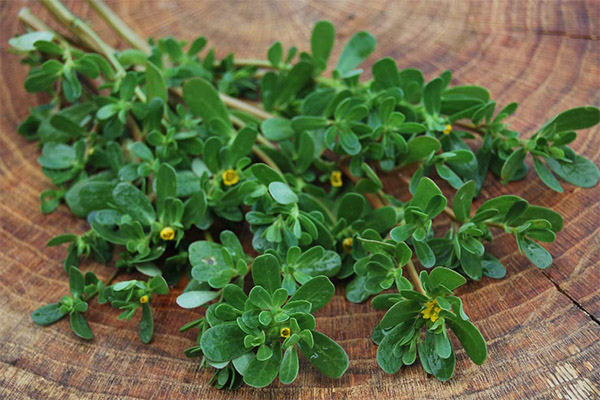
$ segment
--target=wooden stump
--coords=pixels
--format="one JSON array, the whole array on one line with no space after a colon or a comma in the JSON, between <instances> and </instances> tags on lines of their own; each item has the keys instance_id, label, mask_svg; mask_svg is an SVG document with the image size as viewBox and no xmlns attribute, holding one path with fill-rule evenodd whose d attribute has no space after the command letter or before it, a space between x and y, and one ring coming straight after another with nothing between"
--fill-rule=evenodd
<instances>
[{"instance_id":1,"label":"wooden stump","mask_svg":"<svg viewBox=\"0 0 600 400\"><path fill-rule=\"evenodd\" d=\"M86 231L86 222L73 217L65 206L47 217L39 211L39 192L52 186L37 164L38 146L17 135L15 126L26 116L28 107L43 99L26 93L22 86L27 72L7 50L7 40L17 32L24 32L15 19L19 8L27 4L42 20L52 20L38 3L7 1L0 3L2 49L0 151L1 196L0 207L0 399L132 398L151 399L225 398L322 399L369 398L564 398L579 399L600 398L600 258L600 189L580 189L566 185L564 195L550 191L532 173L528 179L502 187L495 179L487 181L479 202L496 195L513 193L562 213L566 223L556 242L548 247L556 261L547 271L539 270L519 255L512 237L500 234L490 249L508 268L508 277L499 281L484 279L461 290L466 310L488 340L489 356L484 366L475 366L458 350L456 377L444 384L427 377L420 367L405 368L395 375L387 375L378 368L370 332L381 316L367 304L355 305L346 301L340 288L333 302L317 314L318 328L341 343L351 359L348 373L338 381L324 378L304 360L298 380L288 387L277 383L265 389L244 388L234 394L208 386L209 372L200 368L197 360L187 360L181 351L194 344L194 333L178 334L180 325L198 316L197 311L180 309L175 303L176 292L159 300L155 310L156 331L153 343L144 346L137 337L137 324L117 321L117 311L94 303L87 315L96 338L90 342L77 339L66 320L45 329L34 325L29 314L40 305L56 300L69 291L62 264L66 248L45 248L45 243L56 234ZM357 30L368 29L378 38L378 49L365 65L366 72L377 57L392 56L401 68L412 66L423 69L429 80L447 68L453 70L455 84L479 84L487 87L501 106L515 100L521 104L511 124L527 137L548 118L567 108L589 104L598 106L600 98L600 6L596 0L552 1L428 1L260 1L155 1L125 0L107 2L135 31L157 37L172 35L185 40L204 34L222 57L232 50L240 58L264 58L267 47L275 40L307 50L311 28L318 19L332 19L339 33L333 60L339 54L343 42ZM77 15L90 21L99 34L117 47L119 41L82 0L65 2ZM598 164L600 160L600 131L597 127L582 133L573 148ZM394 175L385 178L386 190L404 199L407 187ZM90 268L104 278L110 273L106 267L91 264Z\"/></svg>"}]
</instances>

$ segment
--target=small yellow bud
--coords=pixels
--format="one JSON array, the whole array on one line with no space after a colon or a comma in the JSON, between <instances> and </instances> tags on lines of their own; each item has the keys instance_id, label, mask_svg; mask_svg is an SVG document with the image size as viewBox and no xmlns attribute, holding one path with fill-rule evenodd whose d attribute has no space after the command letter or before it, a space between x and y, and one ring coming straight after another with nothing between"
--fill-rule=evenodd
<instances>
[{"instance_id":1,"label":"small yellow bud","mask_svg":"<svg viewBox=\"0 0 600 400\"><path fill-rule=\"evenodd\" d=\"M330 182L333 187L341 187L343 184L342 175L341 171L337 170L332 172L331 173L330 178Z\"/></svg>"},{"instance_id":2,"label":"small yellow bud","mask_svg":"<svg viewBox=\"0 0 600 400\"><path fill-rule=\"evenodd\" d=\"M94 154L95 153L95 149L92 147L93 148L89 148L88 151L88 155L90 155L90 156Z\"/></svg>"},{"instance_id":3,"label":"small yellow bud","mask_svg":"<svg viewBox=\"0 0 600 400\"><path fill-rule=\"evenodd\" d=\"M348 237L343 240L342 245L344 251L349 254L352 252L353 240L353 238L352 237Z\"/></svg>"},{"instance_id":4,"label":"small yellow bud","mask_svg":"<svg viewBox=\"0 0 600 400\"><path fill-rule=\"evenodd\" d=\"M222 178L223 182L226 186L230 186L234 185L239 182L239 175L235 170L231 169L226 169L222 174Z\"/></svg>"},{"instance_id":5,"label":"small yellow bud","mask_svg":"<svg viewBox=\"0 0 600 400\"><path fill-rule=\"evenodd\" d=\"M424 319L429 319L433 322L435 322L439 317L439 313L442 309L437 305L437 301L435 299L426 303L425 308L425 309L421 311L421 315L422 313Z\"/></svg>"},{"instance_id":6,"label":"small yellow bud","mask_svg":"<svg viewBox=\"0 0 600 400\"><path fill-rule=\"evenodd\" d=\"M285 328L281 328L280 332L280 336L287 339L291 335L291 331L289 327L283 327Z\"/></svg>"},{"instance_id":7,"label":"small yellow bud","mask_svg":"<svg viewBox=\"0 0 600 400\"><path fill-rule=\"evenodd\" d=\"M449 132L452 132L452 126L449 124L448 123L445 127L444 131L443 129L443 134L447 135L451 133Z\"/></svg>"},{"instance_id":8,"label":"small yellow bud","mask_svg":"<svg viewBox=\"0 0 600 400\"><path fill-rule=\"evenodd\" d=\"M143 304L148 302L149 298L149 296L147 295L143 295L145 296L140 297L139 302Z\"/></svg>"},{"instance_id":9,"label":"small yellow bud","mask_svg":"<svg viewBox=\"0 0 600 400\"><path fill-rule=\"evenodd\" d=\"M169 227L165 227L161 230L160 235L160 236L163 240L168 241L173 240L175 236L175 232L173 228Z\"/></svg>"}]
</instances>

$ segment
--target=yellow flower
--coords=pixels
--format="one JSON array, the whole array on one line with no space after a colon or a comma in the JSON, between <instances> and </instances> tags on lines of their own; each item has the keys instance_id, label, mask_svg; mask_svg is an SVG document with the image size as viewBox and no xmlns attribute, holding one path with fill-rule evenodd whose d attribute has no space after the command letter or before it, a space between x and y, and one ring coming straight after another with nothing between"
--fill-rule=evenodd
<instances>
[{"instance_id":1,"label":"yellow flower","mask_svg":"<svg viewBox=\"0 0 600 400\"><path fill-rule=\"evenodd\" d=\"M433 322L435 322L439 317L439 313L442 309L437 305L437 301L435 299L426 303L425 308L425 309L421 311L421 315L422 313L424 319L429 319Z\"/></svg>"},{"instance_id":2,"label":"yellow flower","mask_svg":"<svg viewBox=\"0 0 600 400\"><path fill-rule=\"evenodd\" d=\"M445 127L444 131L443 129L443 134L447 135L451 133L449 132L452 132L452 126L449 124L448 123Z\"/></svg>"},{"instance_id":3,"label":"yellow flower","mask_svg":"<svg viewBox=\"0 0 600 400\"><path fill-rule=\"evenodd\" d=\"M168 241L173 240L175 236L175 231L170 227L165 227L161 230L160 235L160 236L163 240Z\"/></svg>"},{"instance_id":4,"label":"yellow flower","mask_svg":"<svg viewBox=\"0 0 600 400\"><path fill-rule=\"evenodd\" d=\"M149 298L149 296L147 295L143 295L145 296L140 297L139 302L143 304L148 302Z\"/></svg>"},{"instance_id":5,"label":"yellow flower","mask_svg":"<svg viewBox=\"0 0 600 400\"><path fill-rule=\"evenodd\" d=\"M331 173L330 178L330 182L333 187L341 187L343 184L342 175L341 171L337 170L332 172Z\"/></svg>"},{"instance_id":6,"label":"yellow flower","mask_svg":"<svg viewBox=\"0 0 600 400\"><path fill-rule=\"evenodd\" d=\"M353 240L353 238L352 237L348 237L343 240L342 245L344 251L349 254L350 253L352 252Z\"/></svg>"},{"instance_id":7,"label":"yellow flower","mask_svg":"<svg viewBox=\"0 0 600 400\"><path fill-rule=\"evenodd\" d=\"M280 336L287 339L291 335L291 331L289 327L283 327L285 328L281 328L280 332Z\"/></svg>"},{"instance_id":8,"label":"yellow flower","mask_svg":"<svg viewBox=\"0 0 600 400\"><path fill-rule=\"evenodd\" d=\"M235 170L231 169L226 169L222 174L223 183L227 186L231 186L234 185L239 182L239 176L237 172Z\"/></svg>"}]
</instances>

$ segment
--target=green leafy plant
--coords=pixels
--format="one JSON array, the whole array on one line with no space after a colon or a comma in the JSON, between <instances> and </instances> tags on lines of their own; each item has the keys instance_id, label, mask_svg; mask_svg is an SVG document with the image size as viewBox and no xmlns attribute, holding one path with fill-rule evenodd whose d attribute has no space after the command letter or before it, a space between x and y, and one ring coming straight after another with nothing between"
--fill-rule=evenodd
<instances>
[{"instance_id":1,"label":"green leafy plant","mask_svg":"<svg viewBox=\"0 0 600 400\"><path fill-rule=\"evenodd\" d=\"M54 186L41 193L41 212L51 213L63 204L76 216L86 218L91 229L82 235L64 234L50 240L48 246L68 245L64 266L71 294L32 313L35 324L49 325L69 314L74 332L85 340L94 337L83 315L93 297L122 311L119 319L131 320L140 308L140 339L150 343L154 328L151 302L182 280L188 282L176 301L180 307L199 310L199 317L180 330L198 329L197 344L184 351L187 357L201 357L201 365L215 370L211 381L217 388L264 387L277 378L286 385L297 379L300 353L326 377L339 378L349 366L346 352L331 338L316 330L315 315L333 297L335 283L345 283L347 300L359 303L374 295L373 308L389 309L373 333L379 365L389 374L419 359L425 371L443 381L452 377L456 359L449 330L476 364L486 360L486 341L463 311L461 300L451 292L469 280L504 277L507 269L484 247L497 233L514 235L518 249L540 269L552 265L552 255L538 243L553 242L564 224L560 214L511 194L487 199L473 211L473 200L484 191L488 170L506 184L528 175L527 153L541 181L555 191L564 190L558 180L581 187L595 186L600 175L596 166L569 148L578 131L598 124L600 112L596 107L577 107L550 119L530 137L524 138L505 121L518 109L514 102L497 111L489 92L480 86L452 86L450 70L428 80L415 68L400 69L394 60L387 57L373 62L370 80L362 80L360 65L375 49L376 39L366 31L350 37L336 63L330 60L335 43L335 29L329 21L316 22L307 52L273 43L263 60L218 59L204 36L189 43L170 37L141 41L107 8L101 15L134 48L115 51L57 0L41 0L69 34L56 34L25 8L19 16L29 31L8 42L31 68L24 87L30 93L47 93L47 103L34 107L17 129L25 139L40 142L39 165ZM404 202L386 193L380 176L410 166L412 173L405 183L411 200ZM89 258L112 267L115 272L103 282L91 271L83 273ZM114 282L123 271L148 278ZM434 181L444 180L457 192L446 195ZM248 244L239 240L246 230L252 238ZM416 261L425 269L417 272Z\"/></svg>"}]
</instances>

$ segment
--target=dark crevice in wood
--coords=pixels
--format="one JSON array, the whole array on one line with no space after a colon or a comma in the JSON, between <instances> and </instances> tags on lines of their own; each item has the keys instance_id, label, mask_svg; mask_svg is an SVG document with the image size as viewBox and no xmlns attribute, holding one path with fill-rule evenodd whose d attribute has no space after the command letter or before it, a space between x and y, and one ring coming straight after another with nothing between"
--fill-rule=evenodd
<instances>
[{"instance_id":1,"label":"dark crevice in wood","mask_svg":"<svg viewBox=\"0 0 600 400\"><path fill-rule=\"evenodd\" d=\"M553 279L550 274L544 271L541 271L544 276L554 285L558 292L562 294L568 298L574 305L582 311L594 322L600 327L600 321L593 313L589 311L576 299L560 286L560 284Z\"/></svg>"}]
</instances>

